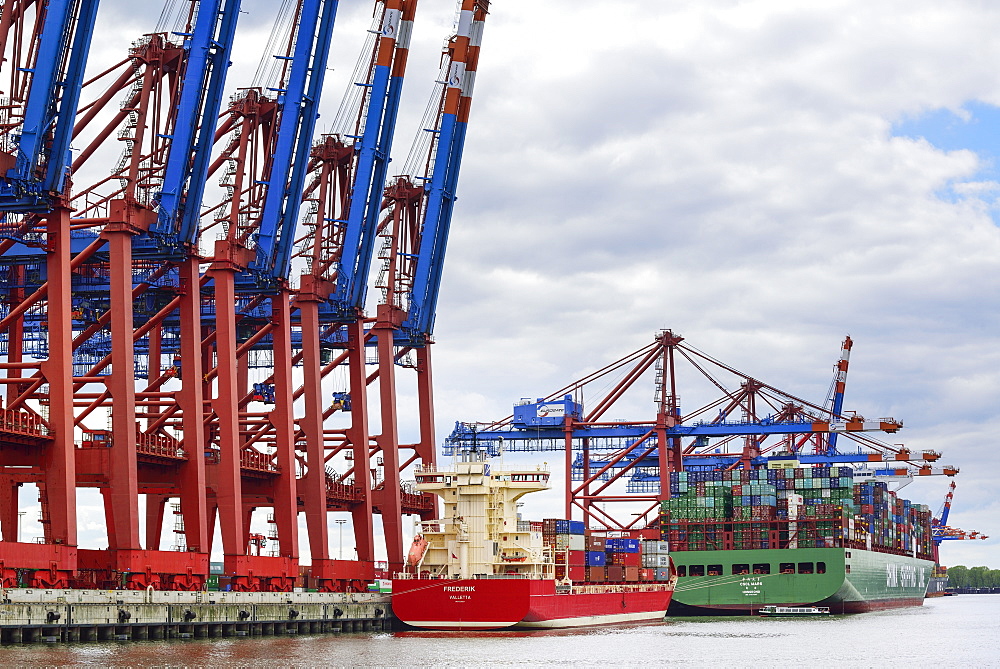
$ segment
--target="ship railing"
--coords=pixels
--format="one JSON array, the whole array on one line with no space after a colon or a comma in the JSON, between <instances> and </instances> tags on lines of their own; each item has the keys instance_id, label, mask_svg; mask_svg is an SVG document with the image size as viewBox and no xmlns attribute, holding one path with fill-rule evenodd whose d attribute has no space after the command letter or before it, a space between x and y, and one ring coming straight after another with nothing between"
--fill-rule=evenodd
<instances>
[{"instance_id":1,"label":"ship railing","mask_svg":"<svg viewBox=\"0 0 1000 669\"><path fill-rule=\"evenodd\" d=\"M571 592L575 594L592 594L615 593L638 592L658 592L666 589L670 582L664 581L665 582L630 584L613 584L571 585Z\"/></svg>"},{"instance_id":2,"label":"ship railing","mask_svg":"<svg viewBox=\"0 0 1000 669\"><path fill-rule=\"evenodd\" d=\"M542 574L475 574L470 577L472 580L511 579L539 580L545 578ZM447 580L452 581L460 579L447 575L435 575L415 574L407 572L394 572L392 578L399 580Z\"/></svg>"}]
</instances>

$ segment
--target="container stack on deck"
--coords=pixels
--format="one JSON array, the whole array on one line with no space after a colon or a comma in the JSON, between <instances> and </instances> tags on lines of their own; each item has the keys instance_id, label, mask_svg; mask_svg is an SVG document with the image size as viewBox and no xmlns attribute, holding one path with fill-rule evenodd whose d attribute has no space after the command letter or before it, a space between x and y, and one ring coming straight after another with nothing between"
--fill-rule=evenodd
<instances>
[{"instance_id":1,"label":"container stack on deck","mask_svg":"<svg viewBox=\"0 0 1000 669\"><path fill-rule=\"evenodd\" d=\"M545 519L542 523L543 541L555 557L555 576L557 580L568 578L573 581L596 583L629 583L670 580L670 562L667 542L661 541L659 529L609 532L590 532L585 530L583 522L558 519Z\"/></svg>"},{"instance_id":2,"label":"container stack on deck","mask_svg":"<svg viewBox=\"0 0 1000 669\"><path fill-rule=\"evenodd\" d=\"M661 503L660 527L672 550L731 550L840 547L869 548L884 552L912 552L928 557L932 551L929 508L898 497L882 482L853 483L851 467L797 467L793 468L697 472L675 472L670 475L671 498Z\"/></svg>"},{"instance_id":3,"label":"container stack on deck","mask_svg":"<svg viewBox=\"0 0 1000 669\"><path fill-rule=\"evenodd\" d=\"M575 581L582 581L586 579L586 543L584 522L560 519L544 519L542 523L542 535L544 544L554 556L556 568L555 575L556 579L570 578Z\"/></svg>"}]
</instances>

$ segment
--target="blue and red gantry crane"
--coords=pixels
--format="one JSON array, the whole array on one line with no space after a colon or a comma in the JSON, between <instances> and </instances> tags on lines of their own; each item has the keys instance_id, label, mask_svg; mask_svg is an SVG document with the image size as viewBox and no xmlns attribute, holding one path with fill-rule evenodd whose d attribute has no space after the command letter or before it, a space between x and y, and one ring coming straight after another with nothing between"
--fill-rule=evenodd
<instances>
[{"instance_id":1,"label":"blue and red gantry crane","mask_svg":"<svg viewBox=\"0 0 1000 669\"><path fill-rule=\"evenodd\" d=\"M102 31L97 0L10 0L0 10L0 291L0 383L4 384L0 420L0 586L190 589L205 588L211 554L220 554L233 590L288 591L300 572L298 514L304 514L314 581L321 590L354 590L376 575L375 514L381 514L389 569L402 565L402 515L434 516L434 502L403 484L403 471L435 460L429 346L482 30L488 7L486 0L463 0L445 51L448 75L433 114L417 137L433 137L421 171L388 180L388 167L418 0L376 0L370 35L331 132L317 136L317 120L331 48L336 47L337 0L298 0L276 9L275 26L255 82L232 82L228 70L239 49L240 0L194 0L180 8L168 3L155 30L136 39L121 61L98 72L87 68L90 44ZM417 373L419 442L400 444L395 370L414 367ZM77 489L99 490L107 528L107 549L79 546ZM350 513L358 559L330 558L329 513ZM367 305L376 248L389 249L393 294ZM20 537L24 485L37 489L43 537L31 542ZM416 184L404 232L386 232L394 205L392 191L402 178ZM167 507L178 515L173 549L161 546ZM257 509L269 513L270 537L251 529ZM334 378L345 377L327 404Z\"/></svg>"},{"instance_id":2,"label":"blue and red gantry crane","mask_svg":"<svg viewBox=\"0 0 1000 669\"><path fill-rule=\"evenodd\" d=\"M824 405L811 403L739 371L688 344L680 335L665 329L650 344L546 396L518 401L511 416L492 422L459 422L446 441L444 454L481 448L491 452L564 451L565 517L582 516L588 524L614 530L643 528L670 493L667 473L761 467L776 459L809 465L845 464L854 467L856 475L895 478L937 474L956 475L958 468L933 466L941 455L935 451L914 451L897 444L887 444L868 435L874 432L896 433L903 425L892 417L869 420L843 410L843 398L851 339L845 339L831 391ZM652 420L638 421L606 418L609 412L627 403L628 391L653 376L655 415ZM682 411L678 388L683 380L686 396L700 398L694 408ZM848 448L835 440L836 435L851 442ZM586 396L592 406L585 411L582 397Z\"/></svg>"},{"instance_id":3,"label":"blue and red gantry crane","mask_svg":"<svg viewBox=\"0 0 1000 669\"><path fill-rule=\"evenodd\" d=\"M947 493L942 508L937 517L932 520L932 534L934 545L934 558L937 565L941 565L939 552L942 541L989 539L987 535L974 530L969 531L949 526L948 522L954 494L956 483L952 480Z\"/></svg>"}]
</instances>

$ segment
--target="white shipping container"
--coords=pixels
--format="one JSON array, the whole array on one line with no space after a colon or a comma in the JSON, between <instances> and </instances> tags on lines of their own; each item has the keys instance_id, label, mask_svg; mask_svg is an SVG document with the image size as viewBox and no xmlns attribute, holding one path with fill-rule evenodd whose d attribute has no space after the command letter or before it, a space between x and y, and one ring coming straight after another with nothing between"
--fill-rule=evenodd
<instances>
[{"instance_id":1,"label":"white shipping container","mask_svg":"<svg viewBox=\"0 0 1000 669\"><path fill-rule=\"evenodd\" d=\"M642 558L643 566L647 568L669 567L670 563L670 556L663 554L644 554Z\"/></svg>"},{"instance_id":2,"label":"white shipping container","mask_svg":"<svg viewBox=\"0 0 1000 669\"><path fill-rule=\"evenodd\" d=\"M667 541L655 540L644 540L641 547L643 554L669 554L669 544Z\"/></svg>"},{"instance_id":3,"label":"white shipping container","mask_svg":"<svg viewBox=\"0 0 1000 669\"><path fill-rule=\"evenodd\" d=\"M556 547L561 550L580 551L586 550L586 540L584 535L558 534L556 537Z\"/></svg>"}]
</instances>

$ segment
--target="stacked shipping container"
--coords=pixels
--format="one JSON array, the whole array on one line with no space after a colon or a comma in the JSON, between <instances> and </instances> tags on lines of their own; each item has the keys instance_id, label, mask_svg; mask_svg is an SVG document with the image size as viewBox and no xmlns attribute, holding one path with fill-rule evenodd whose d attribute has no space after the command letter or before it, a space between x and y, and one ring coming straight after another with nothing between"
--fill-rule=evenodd
<instances>
[{"instance_id":1,"label":"stacked shipping container","mask_svg":"<svg viewBox=\"0 0 1000 669\"><path fill-rule=\"evenodd\" d=\"M659 530L645 530L591 533L585 531L583 522L554 519L547 519L542 522L543 541L555 557L555 575L557 580L568 578L573 581L597 583L628 583L659 580L665 581L670 579L670 562L667 543L659 540Z\"/></svg>"},{"instance_id":2,"label":"stacked shipping container","mask_svg":"<svg viewBox=\"0 0 1000 669\"><path fill-rule=\"evenodd\" d=\"M675 472L670 475L671 498L661 503L661 529L674 550L731 550L780 548L852 547L931 556L930 508L897 497L882 481L854 484L851 467L796 467L785 469L768 469L698 472Z\"/></svg>"},{"instance_id":3,"label":"stacked shipping container","mask_svg":"<svg viewBox=\"0 0 1000 669\"><path fill-rule=\"evenodd\" d=\"M542 535L544 544L555 557L555 579L560 580L566 578L575 581L585 581L587 575L586 540L584 536L584 522L560 519L544 519L542 523Z\"/></svg>"}]
</instances>

